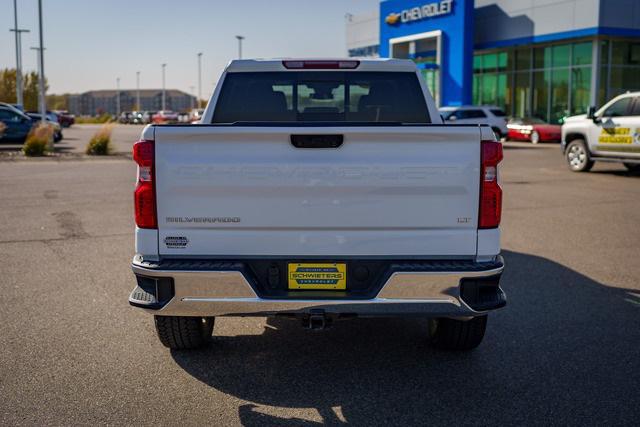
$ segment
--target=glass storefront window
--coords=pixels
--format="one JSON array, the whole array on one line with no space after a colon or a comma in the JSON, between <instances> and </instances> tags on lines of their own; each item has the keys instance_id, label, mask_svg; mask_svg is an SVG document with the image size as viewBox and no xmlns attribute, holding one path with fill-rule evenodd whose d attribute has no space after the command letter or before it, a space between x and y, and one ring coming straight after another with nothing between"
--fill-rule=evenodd
<instances>
[{"instance_id":1,"label":"glass storefront window","mask_svg":"<svg viewBox=\"0 0 640 427\"><path fill-rule=\"evenodd\" d=\"M472 103L475 105L479 105L481 103L480 92L480 85L481 75L477 74L474 74L473 79L472 99Z\"/></svg>"},{"instance_id":2,"label":"glass storefront window","mask_svg":"<svg viewBox=\"0 0 640 427\"><path fill-rule=\"evenodd\" d=\"M593 57L594 40L585 39L570 43L523 46L476 53L474 60L473 102L477 104L495 104L505 108L507 114L517 117L534 116L550 122L557 122L567 115L585 114L592 103L601 106L615 96L628 91L640 91L640 40L626 40L622 38L608 37L597 41L600 54L599 84L597 93L592 95Z\"/></svg>"},{"instance_id":3,"label":"glass storefront window","mask_svg":"<svg viewBox=\"0 0 640 427\"><path fill-rule=\"evenodd\" d=\"M483 55L474 55L473 62L473 68L474 72L477 72L482 70L482 61Z\"/></svg>"},{"instance_id":4,"label":"glass storefront window","mask_svg":"<svg viewBox=\"0 0 640 427\"><path fill-rule=\"evenodd\" d=\"M496 74L486 74L482 75L481 88L481 98L482 104L493 104L497 96L497 78Z\"/></svg>"},{"instance_id":5,"label":"glass storefront window","mask_svg":"<svg viewBox=\"0 0 640 427\"><path fill-rule=\"evenodd\" d=\"M629 91L636 91L640 90L640 66L629 66L627 67L611 67L610 86L608 96L610 98Z\"/></svg>"},{"instance_id":6,"label":"glass storefront window","mask_svg":"<svg viewBox=\"0 0 640 427\"><path fill-rule=\"evenodd\" d=\"M531 87L530 86L530 75L528 71L526 72L519 72L515 73L514 103L513 115L517 117L526 117L530 115L528 104Z\"/></svg>"},{"instance_id":7,"label":"glass storefront window","mask_svg":"<svg viewBox=\"0 0 640 427\"><path fill-rule=\"evenodd\" d=\"M640 42L612 41L612 48L611 65L640 65Z\"/></svg>"},{"instance_id":8,"label":"glass storefront window","mask_svg":"<svg viewBox=\"0 0 640 427\"><path fill-rule=\"evenodd\" d=\"M600 51L601 59L601 64L603 65L608 64L609 60L609 41L604 39L601 43Z\"/></svg>"},{"instance_id":9,"label":"glass storefront window","mask_svg":"<svg viewBox=\"0 0 640 427\"><path fill-rule=\"evenodd\" d=\"M515 50L515 64L516 70L529 70L531 67L531 48L519 48Z\"/></svg>"},{"instance_id":10,"label":"glass storefront window","mask_svg":"<svg viewBox=\"0 0 640 427\"><path fill-rule=\"evenodd\" d=\"M634 43L629 45L629 64L633 64L636 65L640 64L640 43Z\"/></svg>"},{"instance_id":11,"label":"glass storefront window","mask_svg":"<svg viewBox=\"0 0 640 427\"><path fill-rule=\"evenodd\" d=\"M532 114L535 117L547 121L548 119L548 91L550 75L550 71L547 70L543 71L539 71L533 72L532 107L533 107Z\"/></svg>"},{"instance_id":12,"label":"glass storefront window","mask_svg":"<svg viewBox=\"0 0 640 427\"><path fill-rule=\"evenodd\" d=\"M494 71L497 67L498 63L498 59L497 54L493 53L494 54L489 54L483 55L483 71Z\"/></svg>"},{"instance_id":13,"label":"glass storefront window","mask_svg":"<svg viewBox=\"0 0 640 427\"><path fill-rule=\"evenodd\" d=\"M571 71L572 75L571 76L572 87L571 96L571 115L583 114L586 113L590 104L591 76L591 67L574 67Z\"/></svg>"},{"instance_id":14,"label":"glass storefront window","mask_svg":"<svg viewBox=\"0 0 640 427\"><path fill-rule=\"evenodd\" d=\"M512 73L502 73L498 75L498 100L495 104L499 106L506 112L512 110L512 106L511 99L512 101L511 88L512 85L510 81L512 77Z\"/></svg>"},{"instance_id":15,"label":"glass storefront window","mask_svg":"<svg viewBox=\"0 0 640 427\"><path fill-rule=\"evenodd\" d=\"M439 96L439 89L438 85L439 79L439 70L436 68L428 68L421 70L423 77L425 80L427 87L432 95L435 99L437 105L439 105L438 94Z\"/></svg>"},{"instance_id":16,"label":"glass storefront window","mask_svg":"<svg viewBox=\"0 0 640 427\"><path fill-rule=\"evenodd\" d=\"M570 45L566 44L567 45L556 45L552 47L552 60L553 58L552 65L554 67L564 67L569 65L570 57Z\"/></svg>"},{"instance_id":17,"label":"glass storefront window","mask_svg":"<svg viewBox=\"0 0 640 427\"><path fill-rule=\"evenodd\" d=\"M538 69L543 68L550 68L552 64L551 59L552 47L538 47L534 49L534 68Z\"/></svg>"},{"instance_id":18,"label":"glass storefront window","mask_svg":"<svg viewBox=\"0 0 640 427\"><path fill-rule=\"evenodd\" d=\"M507 52L501 52L497 54L497 67L499 71L506 71L507 69L508 57Z\"/></svg>"},{"instance_id":19,"label":"glass storefront window","mask_svg":"<svg viewBox=\"0 0 640 427\"><path fill-rule=\"evenodd\" d=\"M586 42L584 43L577 43L573 45L572 58L572 65L588 65L592 63L592 42Z\"/></svg>"},{"instance_id":20,"label":"glass storefront window","mask_svg":"<svg viewBox=\"0 0 640 427\"><path fill-rule=\"evenodd\" d=\"M552 77L551 86L551 98L550 121L556 123L561 122L563 118L569 115L569 69L554 69L551 73Z\"/></svg>"},{"instance_id":21,"label":"glass storefront window","mask_svg":"<svg viewBox=\"0 0 640 427\"><path fill-rule=\"evenodd\" d=\"M473 82L474 86L473 91L473 104L478 105L495 105L504 108L509 100L508 97L508 87L507 82L509 74L503 73L488 73L482 74L476 73L473 78Z\"/></svg>"},{"instance_id":22,"label":"glass storefront window","mask_svg":"<svg viewBox=\"0 0 640 427\"><path fill-rule=\"evenodd\" d=\"M622 42L613 42L611 50L611 63L615 65L621 65L625 63L625 59L627 51L627 44Z\"/></svg>"}]
</instances>

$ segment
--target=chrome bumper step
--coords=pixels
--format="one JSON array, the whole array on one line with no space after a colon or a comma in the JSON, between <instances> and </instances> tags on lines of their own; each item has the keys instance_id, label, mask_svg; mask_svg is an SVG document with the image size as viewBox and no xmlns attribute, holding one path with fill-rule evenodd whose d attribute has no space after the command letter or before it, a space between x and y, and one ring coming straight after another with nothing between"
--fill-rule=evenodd
<instances>
[{"instance_id":1,"label":"chrome bumper step","mask_svg":"<svg viewBox=\"0 0 640 427\"><path fill-rule=\"evenodd\" d=\"M411 314L430 316L471 316L506 305L506 298L498 282L504 267L503 259L499 255L493 262L479 263L469 260L445 260L413 261L383 260L381 271L377 276L371 278L371 285L365 292L348 294L336 292L320 292L302 291L285 293L282 289L272 292L256 278L251 261L187 260L174 259L157 262L147 262L138 257L133 258L132 268L140 284L131 294L130 303L160 315L205 316L265 316L285 313L302 314L320 310L330 313L366 316L403 315Z\"/></svg>"}]
</instances>

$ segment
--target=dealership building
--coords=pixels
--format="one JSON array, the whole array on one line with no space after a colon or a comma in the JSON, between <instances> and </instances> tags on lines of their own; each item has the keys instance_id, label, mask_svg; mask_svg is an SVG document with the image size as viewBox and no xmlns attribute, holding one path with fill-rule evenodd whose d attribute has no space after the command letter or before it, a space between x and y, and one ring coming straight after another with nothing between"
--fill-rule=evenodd
<instances>
[{"instance_id":1,"label":"dealership building","mask_svg":"<svg viewBox=\"0 0 640 427\"><path fill-rule=\"evenodd\" d=\"M378 9L359 15L348 15L346 21L347 48L350 57L390 57L411 59L416 62L439 106L450 106L470 104L499 105L511 116L534 116L550 122L560 122L564 116L585 113L590 105L600 106L614 96L627 91L640 90L640 0L475 0L387 0L381 2Z\"/></svg>"}]
</instances>

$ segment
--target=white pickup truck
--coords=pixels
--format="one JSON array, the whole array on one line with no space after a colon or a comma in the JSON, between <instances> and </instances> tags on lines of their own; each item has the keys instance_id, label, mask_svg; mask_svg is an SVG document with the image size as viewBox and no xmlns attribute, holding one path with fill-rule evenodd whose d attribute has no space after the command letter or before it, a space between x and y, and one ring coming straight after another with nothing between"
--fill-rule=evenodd
<instances>
[{"instance_id":1,"label":"white pickup truck","mask_svg":"<svg viewBox=\"0 0 640 427\"><path fill-rule=\"evenodd\" d=\"M309 329L322 329L339 319L386 316L422 316L430 319L428 333L433 343L444 349L468 350L478 346L484 335L488 312L506 304L499 282L504 265L499 244L502 195L498 170L503 148L488 125L444 125L432 99L413 61L383 59L373 60L233 60L224 71L198 125L147 125L132 152L139 171L135 193L136 253L131 266L138 282L128 301L154 315L159 341L171 349L197 348L210 341L215 316L282 316L298 319Z\"/></svg>"},{"instance_id":2,"label":"white pickup truck","mask_svg":"<svg viewBox=\"0 0 640 427\"><path fill-rule=\"evenodd\" d=\"M640 92L628 92L614 98L597 111L594 107L590 107L588 114L568 117L562 127L562 138L561 147L569 168L576 172L586 172L590 170L596 161L622 163L631 172L640 172Z\"/></svg>"}]
</instances>

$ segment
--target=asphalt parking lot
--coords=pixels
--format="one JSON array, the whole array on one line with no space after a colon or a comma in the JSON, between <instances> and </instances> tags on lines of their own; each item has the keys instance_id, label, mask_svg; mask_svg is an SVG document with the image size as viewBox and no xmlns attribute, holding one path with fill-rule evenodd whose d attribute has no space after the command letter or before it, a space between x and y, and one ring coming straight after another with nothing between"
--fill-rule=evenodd
<instances>
[{"instance_id":1,"label":"asphalt parking lot","mask_svg":"<svg viewBox=\"0 0 640 427\"><path fill-rule=\"evenodd\" d=\"M126 301L135 281L129 267L133 251L132 195L135 167L124 155L101 159L0 160L0 283L3 294L0 305L0 425L144 424L223 425L419 424L424 425L556 424L561 425L637 424L640 414L640 179L616 164L599 164L588 174L569 173L555 144L508 143L503 170L504 203L502 244L507 265L502 284L509 297L508 307L491 315L484 343L470 354L438 352L427 345L425 320L347 320L322 333L306 332L293 320L217 319L212 344L203 351L184 353L167 351L156 339L151 316L130 307ZM68 151L81 150L93 128L79 125L65 130ZM114 134L117 150L126 153L142 127L118 126Z\"/></svg>"}]
</instances>

